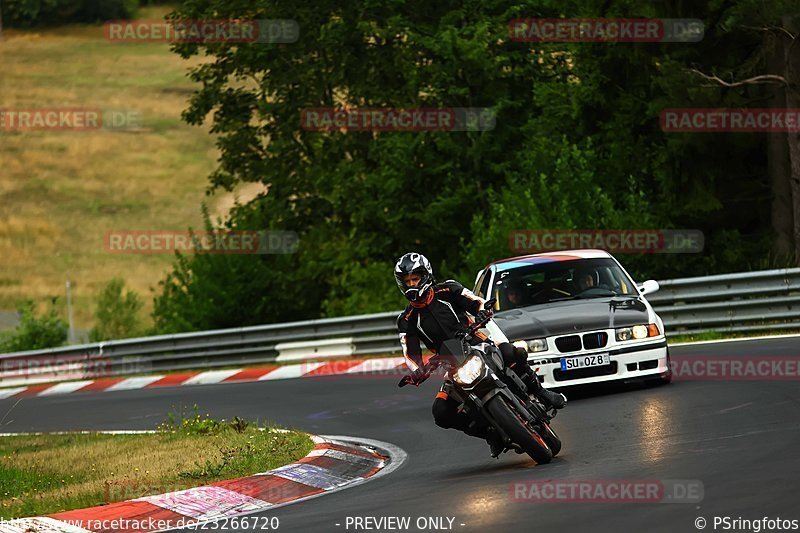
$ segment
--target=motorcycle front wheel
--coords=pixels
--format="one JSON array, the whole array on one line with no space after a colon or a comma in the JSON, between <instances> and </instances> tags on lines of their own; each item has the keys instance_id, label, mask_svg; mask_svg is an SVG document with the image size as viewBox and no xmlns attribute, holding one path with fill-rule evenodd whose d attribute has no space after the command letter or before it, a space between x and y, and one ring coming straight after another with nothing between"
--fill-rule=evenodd
<instances>
[{"instance_id":1,"label":"motorcycle front wheel","mask_svg":"<svg viewBox=\"0 0 800 533\"><path fill-rule=\"evenodd\" d=\"M561 448L561 443L560 439L551 427L547 422L541 421L542 429L542 433L541 435L543 439L547 444L551 451L553 456L555 456L560 452Z\"/></svg>"}]
</instances>

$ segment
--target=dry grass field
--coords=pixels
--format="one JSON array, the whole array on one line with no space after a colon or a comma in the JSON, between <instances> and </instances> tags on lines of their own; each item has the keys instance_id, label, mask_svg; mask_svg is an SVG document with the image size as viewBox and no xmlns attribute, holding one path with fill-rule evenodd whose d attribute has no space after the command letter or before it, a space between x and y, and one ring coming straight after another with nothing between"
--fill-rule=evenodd
<instances>
[{"instance_id":1,"label":"dry grass field","mask_svg":"<svg viewBox=\"0 0 800 533\"><path fill-rule=\"evenodd\" d=\"M71 279L76 328L90 329L95 296L112 277L120 277L145 300L147 315L152 307L152 292L173 260L169 254L149 255L112 254L104 249L104 234L116 230L183 230L201 225L201 202L206 201L214 214L223 211L233 203L228 195L205 196L207 177L215 165L216 149L206 127L190 127L179 119L194 86L185 75L191 64L170 51L166 43L110 43L104 39L102 26L70 26L38 31L6 31L0 45L0 109L17 110L34 108L73 107L130 110L140 113L142 127L132 131L0 131L0 311L13 311L19 299L32 298L43 307L50 297L60 295L59 307L65 307L65 280ZM158 18L168 11L163 8L143 9L140 18Z\"/></svg>"}]
</instances>

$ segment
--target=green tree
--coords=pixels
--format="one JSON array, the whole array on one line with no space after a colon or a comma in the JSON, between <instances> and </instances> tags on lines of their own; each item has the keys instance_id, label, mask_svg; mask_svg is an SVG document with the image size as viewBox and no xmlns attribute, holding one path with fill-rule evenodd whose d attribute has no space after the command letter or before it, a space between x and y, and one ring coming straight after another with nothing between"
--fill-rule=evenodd
<instances>
[{"instance_id":1,"label":"green tree","mask_svg":"<svg viewBox=\"0 0 800 533\"><path fill-rule=\"evenodd\" d=\"M237 316L247 323L370 311L401 304L391 277L391 262L403 251L424 248L446 276L463 264L461 239L468 230L472 215L487 208L486 192L504 183L503 159L523 146L516 128L525 124L520 109L535 110L530 83L548 74L531 62L529 48L496 38L507 33L507 22L520 12L501 3L487 7L480 2L413 3L405 6L388 0L372 2L329 2L233 1L210 0L183 5L173 16L180 19L209 17L286 18L296 19L301 29L298 43L244 46L222 43L177 45L176 51L187 58L205 51L213 60L190 73L201 86L183 117L191 124L201 124L210 116L221 153L219 169L211 176L211 188L231 189L241 182L263 182L270 192L235 210L227 224L240 229L290 229L300 234L300 249L291 256L224 258L194 255L172 274L155 310L158 327L182 329L220 325ZM305 131L300 124L302 108L353 106L402 107L487 107L498 113L494 131L447 132L335 133ZM212 284L235 292L233 263L260 274L268 305L257 302L232 314L222 307L203 317L179 302L205 300ZM215 279L199 279L214 264ZM236 293L250 302L252 291Z\"/></svg>"},{"instance_id":2,"label":"green tree","mask_svg":"<svg viewBox=\"0 0 800 533\"><path fill-rule=\"evenodd\" d=\"M219 167L210 177L210 189L231 190L241 183L261 182L269 192L233 210L224 228L297 231L301 242L296 254L230 257L198 254L179 259L156 302L155 319L160 330L171 331L377 311L402 305L389 271L393 259L410 249L426 253L435 264L439 278L458 276L467 284L477 268L508 254L508 232L512 229L563 228L681 228L702 230L706 236L706 252L690 256L624 257L636 274L662 278L742 270L770 249L770 202L765 138L757 135L668 134L661 130L659 115L667 107L736 107L769 96L761 86L734 92L702 86L690 69L733 68L758 48L761 37L746 29L741 7L756 0L651 3L631 0L458 1L316 0L300 4L286 0L196 0L178 7L172 18L294 19L300 27L299 41L285 44L181 43L174 48L184 59L203 54L208 59L189 73L199 87L183 117L192 125L210 122L220 151ZM509 20L528 17L694 17L705 21L706 37L699 43L529 43L509 39ZM302 109L321 107L474 107L491 109L497 117L492 131L442 132L317 132L301 127ZM768 23L784 0L770 0L759 22Z\"/></svg>"},{"instance_id":3,"label":"green tree","mask_svg":"<svg viewBox=\"0 0 800 533\"><path fill-rule=\"evenodd\" d=\"M56 308L57 298L52 298L50 308L41 316L37 316L35 303L31 300L24 300L18 306L17 310L20 316L20 323L12 335L4 341L3 350L7 352L11 352L49 348L63 345L67 341L68 327L65 321L59 317Z\"/></svg>"},{"instance_id":4,"label":"green tree","mask_svg":"<svg viewBox=\"0 0 800 533\"><path fill-rule=\"evenodd\" d=\"M120 278L114 278L107 283L98 297L96 310L94 314L95 324L90 333L90 338L92 342L133 337L143 333L139 314L144 304L133 290L125 290L125 282Z\"/></svg>"}]
</instances>

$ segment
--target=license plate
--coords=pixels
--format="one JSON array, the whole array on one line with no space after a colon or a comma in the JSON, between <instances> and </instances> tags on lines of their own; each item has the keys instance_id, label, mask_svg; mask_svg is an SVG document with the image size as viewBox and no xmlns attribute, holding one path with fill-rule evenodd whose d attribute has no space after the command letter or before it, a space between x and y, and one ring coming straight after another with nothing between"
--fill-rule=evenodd
<instances>
[{"instance_id":1,"label":"license plate","mask_svg":"<svg viewBox=\"0 0 800 533\"><path fill-rule=\"evenodd\" d=\"M560 362L562 371L572 370L582 368L609 365L610 363L610 356L607 352L603 354L596 354L580 356L576 356L565 358L561 358Z\"/></svg>"}]
</instances>

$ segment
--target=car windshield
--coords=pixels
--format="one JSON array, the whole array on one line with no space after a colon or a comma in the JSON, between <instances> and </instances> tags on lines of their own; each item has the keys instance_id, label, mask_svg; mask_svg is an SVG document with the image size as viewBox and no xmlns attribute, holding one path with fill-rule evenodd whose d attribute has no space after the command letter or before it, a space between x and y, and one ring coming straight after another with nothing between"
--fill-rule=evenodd
<instances>
[{"instance_id":1,"label":"car windshield","mask_svg":"<svg viewBox=\"0 0 800 533\"><path fill-rule=\"evenodd\" d=\"M491 297L497 297L497 309L500 311L563 300L596 298L638 294L635 285L612 258L594 258L563 261L551 261L534 264L518 266L499 272L491 292Z\"/></svg>"}]
</instances>

